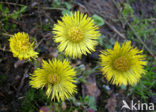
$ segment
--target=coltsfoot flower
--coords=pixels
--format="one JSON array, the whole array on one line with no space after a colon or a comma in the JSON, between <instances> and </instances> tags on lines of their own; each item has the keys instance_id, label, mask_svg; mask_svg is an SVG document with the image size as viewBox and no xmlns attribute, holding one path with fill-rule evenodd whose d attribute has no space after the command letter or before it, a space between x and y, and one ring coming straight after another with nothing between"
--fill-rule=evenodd
<instances>
[{"instance_id":1,"label":"coltsfoot flower","mask_svg":"<svg viewBox=\"0 0 156 112\"><path fill-rule=\"evenodd\" d=\"M67 60L62 61L55 59L51 60L53 61L49 60L47 63L47 61L43 61L43 67L40 69L35 70L33 74L30 77L30 85L34 88L41 88L45 87L47 88L46 93L48 97L51 97L51 100L56 98L59 101L65 101L63 100L67 99L73 95L76 91L76 87L74 77L75 79L75 74L76 74L74 70Z\"/></svg>"},{"instance_id":2,"label":"coltsfoot flower","mask_svg":"<svg viewBox=\"0 0 156 112\"><path fill-rule=\"evenodd\" d=\"M37 54L39 53L35 52L33 47L34 43L30 43L29 40L29 35L27 33L21 32L19 32L15 34L9 39L10 43L10 50L13 54L14 57L18 57L20 60L34 58L34 59L37 58Z\"/></svg>"},{"instance_id":3,"label":"coltsfoot flower","mask_svg":"<svg viewBox=\"0 0 156 112\"><path fill-rule=\"evenodd\" d=\"M113 84L119 85L120 86L121 84L125 85L130 84L128 85L133 85L137 83L141 77L141 75L145 73L145 71L143 68L147 63L145 60L145 55L140 54L144 51L141 50L140 52L137 48L133 48L131 45L131 41L127 41L122 44L122 46L120 46L118 42L115 43L114 48L113 50L109 49L106 51L102 51L102 54L100 55L101 61L102 70L103 74L106 78L109 81Z\"/></svg>"},{"instance_id":4,"label":"coltsfoot flower","mask_svg":"<svg viewBox=\"0 0 156 112\"><path fill-rule=\"evenodd\" d=\"M97 30L99 29L93 22L92 18L88 17L86 16L88 15L83 14L78 11L77 12L64 15L62 18L62 21L58 20L58 23L54 25L53 34L54 32L54 38L56 43L60 43L58 47L58 49L60 52L64 51L66 56L69 56L75 58L79 57L80 59L82 54L87 55L87 53L91 53L91 51L95 51L95 47L97 44L98 43L97 40L100 35L99 31Z\"/></svg>"}]
</instances>

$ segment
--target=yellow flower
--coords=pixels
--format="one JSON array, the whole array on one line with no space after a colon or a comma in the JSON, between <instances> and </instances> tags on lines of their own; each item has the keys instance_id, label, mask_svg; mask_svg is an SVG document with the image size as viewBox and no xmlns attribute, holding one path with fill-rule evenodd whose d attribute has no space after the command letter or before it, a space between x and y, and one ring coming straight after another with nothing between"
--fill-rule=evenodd
<instances>
[{"instance_id":1,"label":"yellow flower","mask_svg":"<svg viewBox=\"0 0 156 112\"><path fill-rule=\"evenodd\" d=\"M103 74L106 78L109 81L113 84L119 85L120 86L121 84L125 85L130 84L128 85L133 85L137 83L141 77L142 76L140 75L145 73L145 71L143 68L147 63L145 60L145 55L140 54L144 51L141 50L140 52L137 48L133 48L131 45L131 41L127 41L122 44L122 46L120 46L118 42L115 43L114 48L113 50L109 49L106 51L102 51L102 54L100 54L101 61L102 70Z\"/></svg>"},{"instance_id":2,"label":"yellow flower","mask_svg":"<svg viewBox=\"0 0 156 112\"><path fill-rule=\"evenodd\" d=\"M59 102L59 100L65 101L63 100L67 99L73 95L76 91L76 85L73 83L77 82L74 80L76 72L75 74L75 72L71 65L70 65L68 60L64 60L63 62L59 60L53 59L55 60L49 61L51 60L47 61L49 62L43 61L43 67L40 69L35 70L33 74L30 76L31 82L30 80L30 85L34 88L40 88L47 87L46 93L48 97L51 97L51 100L56 98Z\"/></svg>"},{"instance_id":3,"label":"yellow flower","mask_svg":"<svg viewBox=\"0 0 156 112\"><path fill-rule=\"evenodd\" d=\"M33 50L33 44L35 43L30 43L29 41L29 37L27 33L21 32L19 32L15 34L9 39L10 43L10 50L13 54L14 57L18 57L20 60L34 58L34 59L36 58L38 53Z\"/></svg>"},{"instance_id":4,"label":"yellow flower","mask_svg":"<svg viewBox=\"0 0 156 112\"><path fill-rule=\"evenodd\" d=\"M56 43L60 43L58 47L58 49L60 52L64 51L66 56L69 56L75 58L79 57L80 59L82 54L87 55L87 53L91 53L91 51L95 51L95 47L97 44L98 43L97 40L100 35L99 31L97 31L98 29L98 27L94 24L92 19L86 15L81 13L78 11L73 14L74 13L70 13L70 15L67 14L62 17L62 21L59 20L57 24L54 25L53 34L54 32L54 38Z\"/></svg>"}]
</instances>

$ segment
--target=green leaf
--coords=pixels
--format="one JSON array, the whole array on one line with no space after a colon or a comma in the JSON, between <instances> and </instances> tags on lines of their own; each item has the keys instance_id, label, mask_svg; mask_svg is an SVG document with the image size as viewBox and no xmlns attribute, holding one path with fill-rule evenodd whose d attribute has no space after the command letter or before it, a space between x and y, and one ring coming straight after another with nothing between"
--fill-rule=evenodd
<instances>
[{"instance_id":1,"label":"green leaf","mask_svg":"<svg viewBox=\"0 0 156 112\"><path fill-rule=\"evenodd\" d=\"M53 0L53 2L52 7L56 8L61 6L61 2L58 0Z\"/></svg>"},{"instance_id":2,"label":"green leaf","mask_svg":"<svg viewBox=\"0 0 156 112\"><path fill-rule=\"evenodd\" d=\"M0 4L0 11L2 11L2 4Z\"/></svg>"},{"instance_id":3,"label":"green leaf","mask_svg":"<svg viewBox=\"0 0 156 112\"><path fill-rule=\"evenodd\" d=\"M104 41L105 36L103 35L99 37L98 42L100 46L103 46L104 44L103 39Z\"/></svg>"},{"instance_id":4,"label":"green leaf","mask_svg":"<svg viewBox=\"0 0 156 112\"><path fill-rule=\"evenodd\" d=\"M28 6L25 6L21 8L20 13L22 13L26 11L27 7Z\"/></svg>"},{"instance_id":5,"label":"green leaf","mask_svg":"<svg viewBox=\"0 0 156 112\"><path fill-rule=\"evenodd\" d=\"M92 109L96 111L97 109L95 101L95 98L93 96L89 96L88 106Z\"/></svg>"},{"instance_id":6,"label":"green leaf","mask_svg":"<svg viewBox=\"0 0 156 112\"><path fill-rule=\"evenodd\" d=\"M19 13L15 11L11 16L12 19L17 19L19 15Z\"/></svg>"},{"instance_id":7,"label":"green leaf","mask_svg":"<svg viewBox=\"0 0 156 112\"><path fill-rule=\"evenodd\" d=\"M7 14L9 11L9 9L8 8L4 8L6 9L2 11L2 15L5 16L7 16Z\"/></svg>"},{"instance_id":8,"label":"green leaf","mask_svg":"<svg viewBox=\"0 0 156 112\"><path fill-rule=\"evenodd\" d=\"M62 13L62 15L66 15L67 13L69 16L71 11L67 10L63 10Z\"/></svg>"},{"instance_id":9,"label":"green leaf","mask_svg":"<svg viewBox=\"0 0 156 112\"><path fill-rule=\"evenodd\" d=\"M64 2L65 7L69 10L72 8L72 5L66 2Z\"/></svg>"},{"instance_id":10,"label":"green leaf","mask_svg":"<svg viewBox=\"0 0 156 112\"><path fill-rule=\"evenodd\" d=\"M25 6L21 8L20 11L14 11L14 12L11 16L11 18L16 19L18 18L20 14L26 11L27 7L28 6Z\"/></svg>"},{"instance_id":11,"label":"green leaf","mask_svg":"<svg viewBox=\"0 0 156 112\"><path fill-rule=\"evenodd\" d=\"M101 17L95 14L92 16L92 17L94 21L95 24L99 26L100 26L104 25L104 19Z\"/></svg>"},{"instance_id":12,"label":"green leaf","mask_svg":"<svg viewBox=\"0 0 156 112\"><path fill-rule=\"evenodd\" d=\"M129 6L131 5L126 3L124 4L124 8L122 12L122 13L126 18L130 16L133 16L133 10L131 6Z\"/></svg>"},{"instance_id":13,"label":"green leaf","mask_svg":"<svg viewBox=\"0 0 156 112\"><path fill-rule=\"evenodd\" d=\"M122 83L121 88L122 90L126 90L126 85L125 87Z\"/></svg>"}]
</instances>

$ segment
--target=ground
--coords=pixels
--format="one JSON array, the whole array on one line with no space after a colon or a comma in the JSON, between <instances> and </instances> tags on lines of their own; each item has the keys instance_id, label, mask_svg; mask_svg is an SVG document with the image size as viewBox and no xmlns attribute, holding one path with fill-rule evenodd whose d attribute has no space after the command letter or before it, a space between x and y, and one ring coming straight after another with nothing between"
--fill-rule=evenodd
<instances>
[{"instance_id":1,"label":"ground","mask_svg":"<svg viewBox=\"0 0 156 112\"><path fill-rule=\"evenodd\" d=\"M34 1L36 0L7 0L0 2L0 112L38 112L40 109L44 112L52 111L61 112L103 112L123 112L121 111L132 112L129 110L120 110L123 104L122 100L128 101L128 105L133 99L135 102L142 101L140 102L154 103L156 108L156 35L156 0L41 0ZM30 87L29 82L29 75L37 68L41 67L42 59L62 58L66 58L62 53L58 52L57 46L58 44L54 43L52 31L54 25L62 16L62 15L71 11L78 11L87 14L95 20L95 24L99 26L102 35L98 41L99 42L95 52L82 57L82 59L70 59L73 66L77 72L77 78L78 93L70 99L63 102L52 101L46 97L44 90L35 89ZM135 86L124 86L118 87L109 83L101 74L99 63L99 55L101 50L105 50L113 47L115 41L119 41L121 43L127 40L131 40L133 46L143 49L147 57L148 65L144 67L147 72ZM19 61L16 57L15 59L9 49L9 40L10 36L18 32L24 32L29 33L31 41L35 41L36 50L39 52L39 57L34 61Z\"/></svg>"}]
</instances>

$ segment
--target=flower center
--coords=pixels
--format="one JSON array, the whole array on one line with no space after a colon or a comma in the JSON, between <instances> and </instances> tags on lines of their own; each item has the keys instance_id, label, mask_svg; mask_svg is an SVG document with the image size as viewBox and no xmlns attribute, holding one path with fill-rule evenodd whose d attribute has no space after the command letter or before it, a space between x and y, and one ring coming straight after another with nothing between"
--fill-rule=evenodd
<instances>
[{"instance_id":1,"label":"flower center","mask_svg":"<svg viewBox=\"0 0 156 112\"><path fill-rule=\"evenodd\" d=\"M69 38L69 40L70 40L74 42L78 42L82 40L83 38L82 32L81 32L80 28L76 27L71 28L68 32Z\"/></svg>"},{"instance_id":2,"label":"flower center","mask_svg":"<svg viewBox=\"0 0 156 112\"><path fill-rule=\"evenodd\" d=\"M26 51L30 46L30 44L26 41L23 41L19 42L19 49L22 51Z\"/></svg>"},{"instance_id":3,"label":"flower center","mask_svg":"<svg viewBox=\"0 0 156 112\"><path fill-rule=\"evenodd\" d=\"M52 84L56 84L58 81L59 80L58 75L54 74L50 74L48 77L48 82Z\"/></svg>"},{"instance_id":4,"label":"flower center","mask_svg":"<svg viewBox=\"0 0 156 112\"><path fill-rule=\"evenodd\" d=\"M129 62L128 62L127 58L124 57L120 57L118 58L114 61L113 65L115 69L123 72L127 70L128 70L129 66Z\"/></svg>"}]
</instances>

